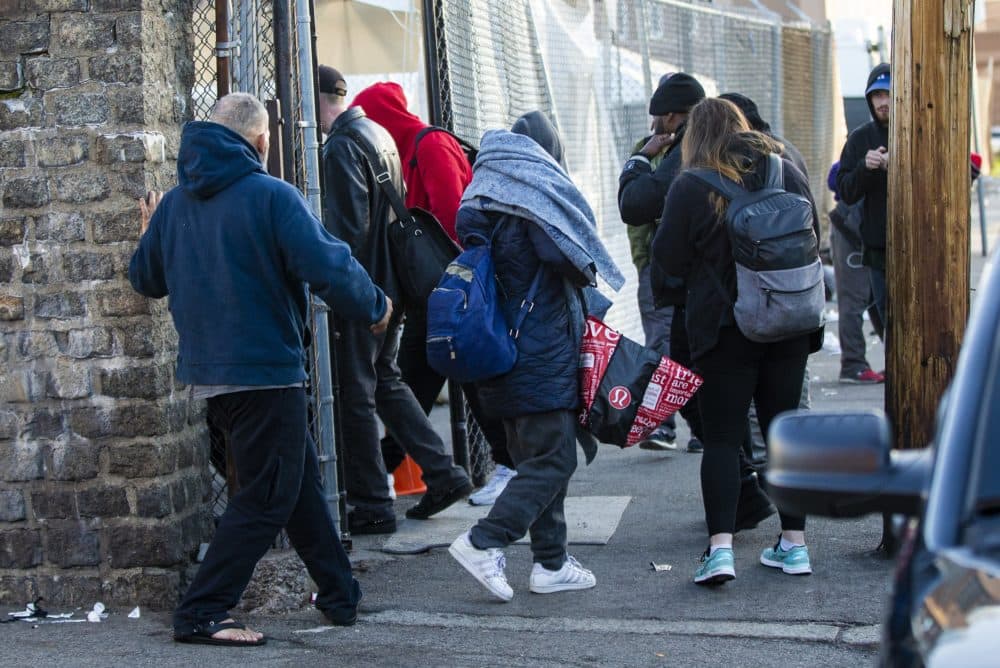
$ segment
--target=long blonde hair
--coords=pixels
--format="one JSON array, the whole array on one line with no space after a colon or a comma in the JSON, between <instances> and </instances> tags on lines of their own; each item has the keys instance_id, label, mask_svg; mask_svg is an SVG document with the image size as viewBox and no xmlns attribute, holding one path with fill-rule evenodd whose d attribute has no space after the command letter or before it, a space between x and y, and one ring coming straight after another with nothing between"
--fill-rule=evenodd
<instances>
[{"instance_id":1,"label":"long blonde hair","mask_svg":"<svg viewBox=\"0 0 1000 668\"><path fill-rule=\"evenodd\" d=\"M778 142L760 132L753 131L739 108L728 100L717 98L706 98L693 107L689 114L681 147L683 168L708 168L741 184L745 175L752 170L752 164L746 160L746 149L762 154L781 153L784 147ZM725 199L712 192L711 200L719 216L724 214L727 204ZM740 139L741 150L734 150L735 139Z\"/></svg>"}]
</instances>

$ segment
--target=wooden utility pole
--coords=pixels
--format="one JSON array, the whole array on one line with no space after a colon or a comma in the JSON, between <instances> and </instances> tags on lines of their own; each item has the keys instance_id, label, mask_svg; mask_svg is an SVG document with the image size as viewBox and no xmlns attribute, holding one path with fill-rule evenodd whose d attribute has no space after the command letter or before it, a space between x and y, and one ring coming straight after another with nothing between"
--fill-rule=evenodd
<instances>
[{"instance_id":1,"label":"wooden utility pole","mask_svg":"<svg viewBox=\"0 0 1000 668\"><path fill-rule=\"evenodd\" d=\"M894 0L892 79L892 112L890 126L887 255L888 308L886 408L895 430L896 448L920 448L931 442L938 403L954 373L969 307L970 142L973 0Z\"/></svg>"}]
</instances>

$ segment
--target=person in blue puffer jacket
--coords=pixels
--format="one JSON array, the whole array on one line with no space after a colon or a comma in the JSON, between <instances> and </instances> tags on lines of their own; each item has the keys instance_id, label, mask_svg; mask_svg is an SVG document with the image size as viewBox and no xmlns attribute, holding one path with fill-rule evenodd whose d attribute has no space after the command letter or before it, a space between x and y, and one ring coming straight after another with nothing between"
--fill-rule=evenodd
<instances>
[{"instance_id":1,"label":"person in blue puffer jacket","mask_svg":"<svg viewBox=\"0 0 1000 668\"><path fill-rule=\"evenodd\" d=\"M499 599L509 601L514 594L505 577L503 548L529 533L534 562L529 584L531 592L544 593L591 588L597 578L568 554L564 502L570 478L576 467L577 412L579 407L578 362L587 302L581 290L593 286L598 272L617 290L623 279L597 236L595 220L589 206L562 168L562 145L554 125L538 111L520 117L512 131L490 131L484 135L471 182L464 194L456 227L462 245L474 244L476 237L491 238L501 304L508 321L513 322L537 272L541 272L532 307L517 337L518 359L510 372L477 385L482 406L504 422L509 451L517 472L497 499L488 516L454 541L449 549L454 558Z\"/></svg>"}]
</instances>

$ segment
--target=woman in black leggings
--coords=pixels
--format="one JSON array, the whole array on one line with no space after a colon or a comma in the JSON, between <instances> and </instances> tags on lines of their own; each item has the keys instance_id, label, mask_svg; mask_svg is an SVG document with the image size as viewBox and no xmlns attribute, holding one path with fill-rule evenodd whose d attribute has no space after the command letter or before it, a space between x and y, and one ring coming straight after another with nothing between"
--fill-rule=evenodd
<instances>
[{"instance_id":1,"label":"woman in black leggings","mask_svg":"<svg viewBox=\"0 0 1000 668\"><path fill-rule=\"evenodd\" d=\"M653 262L661 273L686 279L687 291L686 324L694 368L705 380L698 394L705 450L701 468L701 484L710 544L693 579L699 584L719 584L735 577L732 543L740 485L739 452L746 433L747 417L751 399L755 400L762 429L765 434L775 414L798 407L806 360L810 352L820 349L822 331L772 343L758 343L746 338L737 326L732 306L736 298L736 269L725 220L728 201L687 170L674 181L666 200L663 216L652 245ZM727 101L709 97L691 110L682 147L684 169L709 169L742 184L749 191L760 189L766 182L768 155L781 153L781 145L765 135L751 131L740 110ZM789 574L807 574L812 572L804 537L805 518L782 514L779 542L761 553L760 562ZM786 159L781 161L785 190L812 199L806 177ZM812 222L818 235L814 205Z\"/></svg>"}]
</instances>

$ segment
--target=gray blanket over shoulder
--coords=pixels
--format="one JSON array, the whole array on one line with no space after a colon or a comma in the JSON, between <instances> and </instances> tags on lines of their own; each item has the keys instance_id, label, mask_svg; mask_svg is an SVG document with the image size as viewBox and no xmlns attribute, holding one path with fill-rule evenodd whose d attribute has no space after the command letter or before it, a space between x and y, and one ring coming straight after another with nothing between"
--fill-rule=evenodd
<instances>
[{"instance_id":1,"label":"gray blanket over shoulder","mask_svg":"<svg viewBox=\"0 0 1000 668\"><path fill-rule=\"evenodd\" d=\"M589 205L563 169L545 150L529 137L504 130L491 130L484 134L474 168L473 179L463 194L461 207L512 214L538 224L576 268L586 276L595 272L617 292L626 280L598 236L595 217Z\"/></svg>"}]
</instances>

